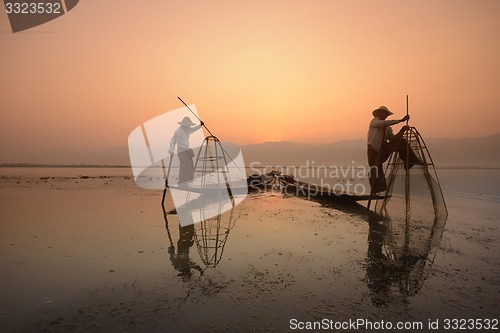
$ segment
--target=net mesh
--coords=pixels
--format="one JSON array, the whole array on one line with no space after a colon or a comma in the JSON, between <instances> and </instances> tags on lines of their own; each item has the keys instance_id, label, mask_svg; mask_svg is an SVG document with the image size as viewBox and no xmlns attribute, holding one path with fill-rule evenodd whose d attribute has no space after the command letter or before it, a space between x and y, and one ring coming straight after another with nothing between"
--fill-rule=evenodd
<instances>
[{"instance_id":1,"label":"net mesh","mask_svg":"<svg viewBox=\"0 0 500 333\"><path fill-rule=\"evenodd\" d=\"M234 208L230 209L230 210L211 218L206 219L202 219L199 223L195 224L195 242L201 259L206 266L211 266L216 267L222 257L224 249L229 233L235 224Z\"/></svg>"},{"instance_id":2,"label":"net mesh","mask_svg":"<svg viewBox=\"0 0 500 333\"><path fill-rule=\"evenodd\" d=\"M404 285L408 292L412 293L418 290L425 275L422 271L433 258L432 250L440 241L448 213L433 161L423 139L414 127L410 127L403 136L411 149L421 162L410 167L401 158L400 153L395 152L389 157L385 173L387 177L387 190L383 198L376 202L375 211L385 217L385 224L387 228L386 251L388 256L406 272Z\"/></svg>"}]
</instances>

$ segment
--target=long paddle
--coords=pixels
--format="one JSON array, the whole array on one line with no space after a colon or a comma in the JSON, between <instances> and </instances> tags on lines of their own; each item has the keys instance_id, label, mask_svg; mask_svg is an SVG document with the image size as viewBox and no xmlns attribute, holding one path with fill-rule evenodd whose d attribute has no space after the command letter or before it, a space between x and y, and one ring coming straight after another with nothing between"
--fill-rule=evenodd
<instances>
[{"instance_id":1,"label":"long paddle","mask_svg":"<svg viewBox=\"0 0 500 333\"><path fill-rule=\"evenodd\" d=\"M183 100L179 97L178 98L188 109L200 122L202 125L209 133L212 137L216 138L213 134L204 123ZM223 154L225 154L237 168L239 170L241 170L238 165L234 162L233 158L226 152L222 145L220 145L220 147L222 150Z\"/></svg>"},{"instance_id":2,"label":"long paddle","mask_svg":"<svg viewBox=\"0 0 500 333\"><path fill-rule=\"evenodd\" d=\"M170 155L170 157L168 169L167 174L165 178L165 183L162 200L162 207L164 207L164 202L166 194L166 193L168 186L168 180L170 173L172 163L173 155Z\"/></svg>"}]
</instances>

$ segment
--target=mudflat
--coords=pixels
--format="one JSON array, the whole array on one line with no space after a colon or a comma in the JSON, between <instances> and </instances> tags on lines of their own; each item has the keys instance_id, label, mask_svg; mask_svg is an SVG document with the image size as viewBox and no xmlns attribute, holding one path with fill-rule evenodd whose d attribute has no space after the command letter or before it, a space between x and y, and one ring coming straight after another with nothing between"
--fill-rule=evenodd
<instances>
[{"instance_id":1,"label":"mudflat","mask_svg":"<svg viewBox=\"0 0 500 333\"><path fill-rule=\"evenodd\" d=\"M190 230L180 229L175 215L165 214L160 205L161 192L138 188L127 171L103 170L45 170L20 174L3 172L0 179L0 331L5 332L222 332L285 332L310 325L331 325L355 321L361 325L356 328L368 330L370 324L422 323L422 331L430 331L429 322L439 320L442 329L446 319L498 319L498 306L500 299L499 221L500 205L496 197L489 196L445 194L449 215L442 237L416 268L406 269L392 259L383 237L383 225L370 223L358 205L333 208L315 202L270 192L249 195L242 203L210 223L196 225ZM167 210L174 208L167 197ZM343 331L331 326L330 331Z\"/></svg>"}]
</instances>

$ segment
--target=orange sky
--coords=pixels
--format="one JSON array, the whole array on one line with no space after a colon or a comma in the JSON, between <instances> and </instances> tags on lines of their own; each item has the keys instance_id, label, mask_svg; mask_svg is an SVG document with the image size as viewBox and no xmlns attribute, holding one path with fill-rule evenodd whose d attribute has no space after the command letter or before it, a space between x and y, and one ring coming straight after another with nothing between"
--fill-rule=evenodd
<instances>
[{"instance_id":1,"label":"orange sky","mask_svg":"<svg viewBox=\"0 0 500 333\"><path fill-rule=\"evenodd\" d=\"M243 144L270 141L292 141L314 143L331 143L339 140L365 138L372 109L385 104L399 116L405 115L405 94L410 96L411 123L426 137L464 137L488 135L500 131L500 46L498 35L500 28L500 2L495 0L483 1L343 1L327 0L247 1L83 0L69 13L44 25L16 34L11 33L5 11L0 13L0 115L1 125L0 138L1 162L15 162L16 156L44 150L87 150L125 146L130 132L144 121L181 106L176 96L181 96L188 104L195 104L208 127L222 140Z\"/></svg>"}]
</instances>

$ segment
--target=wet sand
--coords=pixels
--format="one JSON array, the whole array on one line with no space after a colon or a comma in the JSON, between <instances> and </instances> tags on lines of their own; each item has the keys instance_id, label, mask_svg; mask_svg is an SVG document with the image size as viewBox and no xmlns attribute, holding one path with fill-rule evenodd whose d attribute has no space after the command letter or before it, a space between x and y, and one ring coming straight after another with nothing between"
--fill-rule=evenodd
<instances>
[{"instance_id":1,"label":"wet sand","mask_svg":"<svg viewBox=\"0 0 500 333\"><path fill-rule=\"evenodd\" d=\"M340 210L323 206L319 203L273 193L250 194L242 204L222 216L219 225L223 242L214 258L198 228L181 234L175 216L167 216L167 225L160 205L161 192L137 188L129 175L98 170L76 175L3 175L0 180L0 206L2 217L0 224L0 331L5 332L247 332L290 332L290 320L309 321L327 319L338 321L365 319L372 321L420 321L426 326L430 319L498 319L498 305L500 300L499 221L500 205L496 199L456 195L446 196L449 216L441 241L430 253L423 270L410 276L419 285L410 292L406 290L408 276L401 275L390 260L379 258L381 227L368 223L359 206L344 207Z\"/></svg>"}]
</instances>

